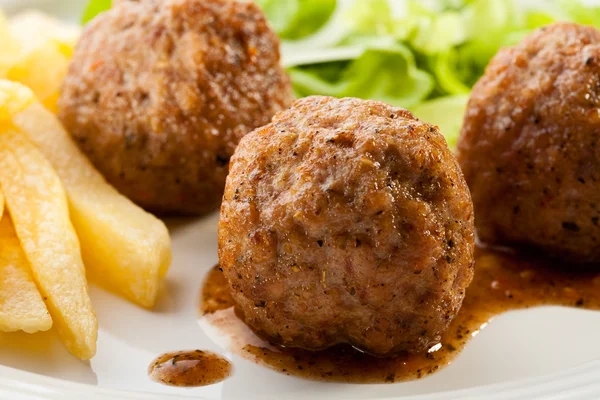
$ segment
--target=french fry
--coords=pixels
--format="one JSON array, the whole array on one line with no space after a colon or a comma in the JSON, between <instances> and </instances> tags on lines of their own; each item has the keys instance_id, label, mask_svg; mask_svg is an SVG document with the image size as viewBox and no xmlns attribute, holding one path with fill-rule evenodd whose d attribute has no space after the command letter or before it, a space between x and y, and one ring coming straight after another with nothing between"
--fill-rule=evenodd
<instances>
[{"instance_id":1,"label":"french fry","mask_svg":"<svg viewBox=\"0 0 600 400\"><path fill-rule=\"evenodd\" d=\"M19 45L23 52L28 52L45 45L48 39L59 43L66 48L72 50L76 43L80 33L80 27L74 24L65 23L42 12L33 10L28 10L11 17L7 25L7 29L11 36ZM64 55L70 56L68 53Z\"/></svg>"},{"instance_id":2,"label":"french fry","mask_svg":"<svg viewBox=\"0 0 600 400\"><path fill-rule=\"evenodd\" d=\"M5 78L25 84L33 90L40 101L48 108L55 112L61 82L66 74L71 56L79 34L79 28L59 21L40 12L32 11L27 11L7 20L0 10L0 78Z\"/></svg>"},{"instance_id":3,"label":"french fry","mask_svg":"<svg viewBox=\"0 0 600 400\"><path fill-rule=\"evenodd\" d=\"M15 233L9 216L5 215L0 221L0 331L7 332L12 332L20 330L30 333L49 330L52 325L52 319L36 286L32 276L28 262Z\"/></svg>"},{"instance_id":4,"label":"french fry","mask_svg":"<svg viewBox=\"0 0 600 400\"><path fill-rule=\"evenodd\" d=\"M10 67L6 73L6 78L10 80L22 83L30 88L41 102L55 113L56 111L56 105L61 82L66 74L68 69L69 59L63 52L59 43L55 41L49 41L44 45L36 48L31 51L24 54Z\"/></svg>"},{"instance_id":5,"label":"french fry","mask_svg":"<svg viewBox=\"0 0 600 400\"><path fill-rule=\"evenodd\" d=\"M171 262L171 246L168 230L162 221L138 207L108 184L77 147L56 116L38 104L34 104L25 110L14 115L13 123L37 145L51 163L64 184L70 203L71 219L80 239L84 261L92 278L141 306L150 307L155 303L161 278L166 274Z\"/></svg>"},{"instance_id":6,"label":"french fry","mask_svg":"<svg viewBox=\"0 0 600 400\"><path fill-rule=\"evenodd\" d=\"M9 30L9 22L4 14L0 9L0 78L5 78L7 72L18 58L20 54L21 50L19 43L13 38Z\"/></svg>"},{"instance_id":7,"label":"french fry","mask_svg":"<svg viewBox=\"0 0 600 400\"><path fill-rule=\"evenodd\" d=\"M10 124L13 116L17 113L25 109L36 102L35 94L29 88L21 84L20 84L6 80L0 79L0 125L8 123Z\"/></svg>"},{"instance_id":8,"label":"french fry","mask_svg":"<svg viewBox=\"0 0 600 400\"><path fill-rule=\"evenodd\" d=\"M30 264L33 276L49 310L60 338L71 353L81 359L88 359L95 355L98 325L89 297L85 273L77 236L69 219L69 211L66 196L59 178L41 152L22 133L4 127L0 132L0 183L6 199L7 208L12 218L16 232L24 252Z\"/></svg>"}]
</instances>

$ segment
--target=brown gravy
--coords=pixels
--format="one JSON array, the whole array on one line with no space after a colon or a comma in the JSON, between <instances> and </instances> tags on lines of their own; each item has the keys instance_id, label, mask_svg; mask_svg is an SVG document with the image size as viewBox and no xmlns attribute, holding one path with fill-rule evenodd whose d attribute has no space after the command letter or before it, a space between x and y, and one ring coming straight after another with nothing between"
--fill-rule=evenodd
<instances>
[{"instance_id":1,"label":"brown gravy","mask_svg":"<svg viewBox=\"0 0 600 400\"><path fill-rule=\"evenodd\" d=\"M231 374L232 368L231 363L222 357L214 353L200 350L186 352L182 351L178 352L164 354L155 359L148 368L148 375L157 382L171 386L193 387L210 385L224 380Z\"/></svg>"},{"instance_id":2,"label":"brown gravy","mask_svg":"<svg viewBox=\"0 0 600 400\"><path fill-rule=\"evenodd\" d=\"M286 374L317 380L362 383L380 383L419 379L435 372L447 365L457 356L471 338L494 316L506 311L544 305L556 305L600 310L600 273L582 272L562 272L539 260L518 258L514 255L478 248L476 252L476 270L475 277L467 292L462 308L444 335L440 344L421 354L402 354L388 358L376 358L347 346L341 346L318 352L277 347L261 341L246 329L243 337L233 337L240 346L231 349L252 360ZM226 280L217 265L209 274L203 287L201 311L207 320L223 330L228 335L239 336L241 322L230 309L233 305Z\"/></svg>"}]
</instances>

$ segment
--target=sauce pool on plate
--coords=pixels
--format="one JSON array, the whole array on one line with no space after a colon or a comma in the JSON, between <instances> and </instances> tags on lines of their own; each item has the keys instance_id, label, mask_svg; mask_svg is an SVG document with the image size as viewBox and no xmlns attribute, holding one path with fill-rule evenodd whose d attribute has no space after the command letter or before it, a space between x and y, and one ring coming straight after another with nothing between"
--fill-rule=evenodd
<instances>
[{"instance_id":1,"label":"sauce pool on plate","mask_svg":"<svg viewBox=\"0 0 600 400\"><path fill-rule=\"evenodd\" d=\"M212 269L207 277L202 290L200 310L204 320L231 338L230 350L266 366L286 374L317 380L360 383L380 383L419 379L435 372L452 362L472 337L485 327L492 317L507 311L546 305L556 305L600 310L600 273L586 272L576 267L560 269L538 259L522 257L478 247L476 254L475 278L468 289L461 309L443 336L441 342L421 354L399 354L392 357L382 358L363 353L347 345L342 345L318 352L279 347L262 340L245 325L233 311L234 304L225 278L219 266Z\"/></svg>"},{"instance_id":2,"label":"sauce pool on plate","mask_svg":"<svg viewBox=\"0 0 600 400\"><path fill-rule=\"evenodd\" d=\"M214 384L222 381L231 375L232 370L232 366L230 362L224 358L214 353L200 350L184 351L163 354L154 360L151 364L148 370L148 374L153 380L166 385L188 387L204 386Z\"/></svg>"}]
</instances>

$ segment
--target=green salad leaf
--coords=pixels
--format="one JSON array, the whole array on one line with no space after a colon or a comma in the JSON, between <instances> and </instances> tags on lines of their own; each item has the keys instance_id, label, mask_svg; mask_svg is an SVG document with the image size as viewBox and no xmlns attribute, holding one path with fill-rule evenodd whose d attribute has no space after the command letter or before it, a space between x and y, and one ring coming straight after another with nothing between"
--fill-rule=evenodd
<instances>
[{"instance_id":1,"label":"green salad leaf","mask_svg":"<svg viewBox=\"0 0 600 400\"><path fill-rule=\"evenodd\" d=\"M464 94L470 92L472 77L478 75L477 67L473 64L469 65L467 61L461 59L462 53L458 50L454 49L450 49L445 52L440 53L429 58L429 66L436 79L439 92L450 94Z\"/></svg>"},{"instance_id":2,"label":"green salad leaf","mask_svg":"<svg viewBox=\"0 0 600 400\"><path fill-rule=\"evenodd\" d=\"M411 108L411 112L421 120L437 125L445 137L450 147L455 148L462 124L464 114L469 97L467 93L462 95L458 95L441 97L421 103Z\"/></svg>"},{"instance_id":3,"label":"green salad leaf","mask_svg":"<svg viewBox=\"0 0 600 400\"><path fill-rule=\"evenodd\" d=\"M358 97L379 100L396 106L409 107L422 101L430 94L434 86L433 78L428 73L417 68L413 53L406 47L398 43L392 43L388 45L376 44L366 46L364 52L354 60L312 65L301 68L290 69L290 74L297 96L306 96L312 94L319 94L340 97Z\"/></svg>"},{"instance_id":4,"label":"green salad leaf","mask_svg":"<svg viewBox=\"0 0 600 400\"><path fill-rule=\"evenodd\" d=\"M111 8L112 0L90 0L84 11L84 12L81 18L81 24L85 24L90 21L94 18L99 14Z\"/></svg>"},{"instance_id":5,"label":"green salad leaf","mask_svg":"<svg viewBox=\"0 0 600 400\"><path fill-rule=\"evenodd\" d=\"M394 105L411 109L422 119L439 125L451 146L455 144L470 90L483 73L491 58L503 47L515 44L536 28L558 21L564 20L600 26L600 7L592 7L579 0L542 0L527 2L516 0L431 0L426 2L418 0L338 0L335 9L313 34L300 40L285 38L283 43L284 63L288 68L297 96L318 94L336 96L348 96L381 100Z\"/></svg>"},{"instance_id":6,"label":"green salad leaf","mask_svg":"<svg viewBox=\"0 0 600 400\"><path fill-rule=\"evenodd\" d=\"M369 36L374 35L384 36L391 35L394 31L396 27L396 22L393 17L393 12L389 0L372 0L368 2L364 1L355 1L345 14L346 22L353 30L356 35L365 35Z\"/></svg>"},{"instance_id":7,"label":"green salad leaf","mask_svg":"<svg viewBox=\"0 0 600 400\"><path fill-rule=\"evenodd\" d=\"M263 9L273 28L282 39L299 39L314 33L328 21L336 8L336 0L256 0L257 4Z\"/></svg>"},{"instance_id":8,"label":"green salad leaf","mask_svg":"<svg viewBox=\"0 0 600 400\"><path fill-rule=\"evenodd\" d=\"M451 12L443 12L438 15L427 20L426 26L419 29L410 41L411 45L418 51L425 54L437 54L441 52L446 52L464 42L467 36L467 32L465 28L464 17L460 12L449 11Z\"/></svg>"},{"instance_id":9,"label":"green salad leaf","mask_svg":"<svg viewBox=\"0 0 600 400\"><path fill-rule=\"evenodd\" d=\"M596 5L589 5L580 0L559 0L559 6L562 12L565 14L566 18L575 22L582 24L592 25L600 27L600 6L596 1Z\"/></svg>"}]
</instances>

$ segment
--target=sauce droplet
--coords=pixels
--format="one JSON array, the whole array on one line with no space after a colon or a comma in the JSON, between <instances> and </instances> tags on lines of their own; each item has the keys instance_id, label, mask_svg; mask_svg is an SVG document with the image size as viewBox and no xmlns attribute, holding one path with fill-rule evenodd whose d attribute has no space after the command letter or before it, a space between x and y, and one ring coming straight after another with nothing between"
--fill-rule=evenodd
<instances>
[{"instance_id":1,"label":"sauce droplet","mask_svg":"<svg viewBox=\"0 0 600 400\"><path fill-rule=\"evenodd\" d=\"M232 370L232 366L230 362L224 358L214 353L200 350L182 351L164 354L155 359L150 365L148 369L148 375L155 381L169 386L192 387L205 386L217 383L222 381L231 375Z\"/></svg>"}]
</instances>

